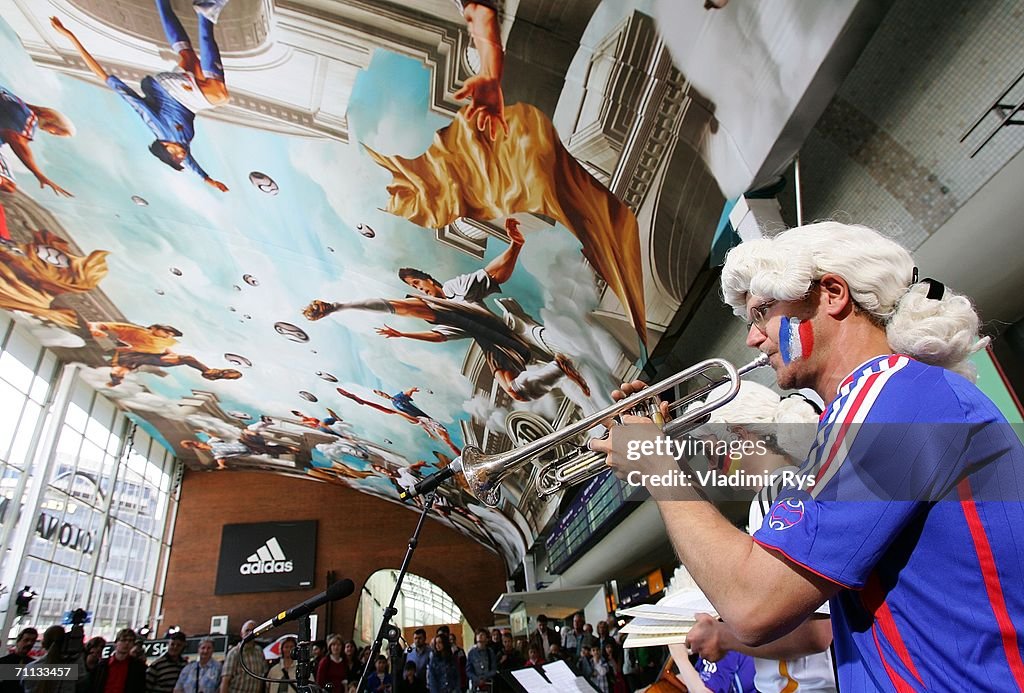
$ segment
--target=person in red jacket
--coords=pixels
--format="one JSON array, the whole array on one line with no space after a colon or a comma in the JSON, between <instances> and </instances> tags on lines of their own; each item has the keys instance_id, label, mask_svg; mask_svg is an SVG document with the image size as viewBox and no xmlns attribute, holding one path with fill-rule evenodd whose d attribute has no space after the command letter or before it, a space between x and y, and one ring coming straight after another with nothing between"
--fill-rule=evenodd
<instances>
[{"instance_id":1,"label":"person in red jacket","mask_svg":"<svg viewBox=\"0 0 1024 693\"><path fill-rule=\"evenodd\" d=\"M146 665L136 658L131 656L131 652L138 638L132 629L126 628L119 631L116 636L114 653L107 659L100 661L94 673L91 693L146 693Z\"/></svg>"},{"instance_id":2,"label":"person in red jacket","mask_svg":"<svg viewBox=\"0 0 1024 693\"><path fill-rule=\"evenodd\" d=\"M316 677L316 684L321 687L331 686L333 693L344 693L350 674L357 680L360 672L350 672L349 667L343 655L343 642L340 636L334 635L328 639L328 655L321 660L317 668Z\"/></svg>"}]
</instances>

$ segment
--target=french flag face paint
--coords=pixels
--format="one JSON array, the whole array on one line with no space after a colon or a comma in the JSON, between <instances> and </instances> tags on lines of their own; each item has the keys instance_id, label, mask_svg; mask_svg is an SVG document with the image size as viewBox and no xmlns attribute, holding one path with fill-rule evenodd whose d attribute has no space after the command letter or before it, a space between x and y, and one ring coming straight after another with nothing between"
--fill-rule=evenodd
<instances>
[{"instance_id":1,"label":"french flag face paint","mask_svg":"<svg viewBox=\"0 0 1024 693\"><path fill-rule=\"evenodd\" d=\"M813 329L810 322L783 316L780 323L779 340L780 355L785 365L797 359L806 359L811 353L813 346Z\"/></svg>"}]
</instances>

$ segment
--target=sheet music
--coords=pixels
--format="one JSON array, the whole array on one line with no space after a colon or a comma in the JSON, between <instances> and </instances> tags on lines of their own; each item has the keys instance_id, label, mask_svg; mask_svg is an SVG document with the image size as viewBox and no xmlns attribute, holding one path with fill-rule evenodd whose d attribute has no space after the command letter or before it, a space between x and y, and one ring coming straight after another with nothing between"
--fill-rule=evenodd
<instances>
[{"instance_id":1,"label":"sheet music","mask_svg":"<svg viewBox=\"0 0 1024 693\"><path fill-rule=\"evenodd\" d=\"M578 693L594 693L594 688L582 677L575 674L567 665L564 661L558 660L553 662L542 665L542 669L551 683L552 687L562 693L566 691L575 691Z\"/></svg>"},{"instance_id":2,"label":"sheet music","mask_svg":"<svg viewBox=\"0 0 1024 693\"><path fill-rule=\"evenodd\" d=\"M528 667L523 669L512 671L512 675L528 693L561 693L557 688L550 683L535 669L531 667Z\"/></svg>"}]
</instances>

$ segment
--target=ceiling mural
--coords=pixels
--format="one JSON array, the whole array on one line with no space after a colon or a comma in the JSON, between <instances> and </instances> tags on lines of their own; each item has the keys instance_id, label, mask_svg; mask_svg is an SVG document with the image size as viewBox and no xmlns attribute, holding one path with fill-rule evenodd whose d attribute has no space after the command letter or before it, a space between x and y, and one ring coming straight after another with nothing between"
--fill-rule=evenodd
<instances>
[{"instance_id":1,"label":"ceiling mural","mask_svg":"<svg viewBox=\"0 0 1024 693\"><path fill-rule=\"evenodd\" d=\"M0 306L28 324L43 343L81 366L83 377L133 415L196 470L260 469L349 486L393 500L401 489L449 464L467 444L499 453L605 406L612 386L635 373L670 321L707 254L725 200L713 165L714 142L732 142L714 103L686 79L657 35L654 2L571 2L577 20L553 29L574 51L507 60L502 44L514 45L536 3L433 0L412 3L131 0L3 2L0 31ZM513 567L556 508L533 492L535 469L510 480L498 509L486 508L457 483L443 488L434 515L491 547ZM551 80L535 80L540 65L563 72Z\"/></svg>"}]
</instances>

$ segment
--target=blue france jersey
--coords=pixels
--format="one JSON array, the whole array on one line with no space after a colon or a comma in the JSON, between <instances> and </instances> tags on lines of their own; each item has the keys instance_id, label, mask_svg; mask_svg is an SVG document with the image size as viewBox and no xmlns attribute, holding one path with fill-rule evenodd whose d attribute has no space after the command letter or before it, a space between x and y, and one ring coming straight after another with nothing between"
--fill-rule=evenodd
<instances>
[{"instance_id":1,"label":"blue france jersey","mask_svg":"<svg viewBox=\"0 0 1024 693\"><path fill-rule=\"evenodd\" d=\"M205 179L209 177L192 156L190 152L191 142L195 135L194 124L195 114L175 99L155 80L149 76L143 78L140 86L144 95L140 95L118 78L110 75L105 83L122 98L135 111L158 140L180 144L188 153L181 165Z\"/></svg>"},{"instance_id":2,"label":"blue france jersey","mask_svg":"<svg viewBox=\"0 0 1024 693\"><path fill-rule=\"evenodd\" d=\"M837 397L821 417L817 437L802 471L816 475L811 491L785 491L773 505L755 538L756 542L844 588L830 602L840 689L854 691L891 690L1024 690L1024 447L993 403L971 383L952 372L897 355L870 360L842 383Z\"/></svg>"},{"instance_id":3,"label":"blue france jersey","mask_svg":"<svg viewBox=\"0 0 1024 693\"><path fill-rule=\"evenodd\" d=\"M397 410L414 417L422 417L431 418L415 405L411 397L404 392L400 392L391 396L391 401Z\"/></svg>"},{"instance_id":4,"label":"blue france jersey","mask_svg":"<svg viewBox=\"0 0 1024 693\"><path fill-rule=\"evenodd\" d=\"M29 140L33 139L38 127L37 117L23 100L0 84L0 131L10 130L20 134Z\"/></svg>"}]
</instances>

